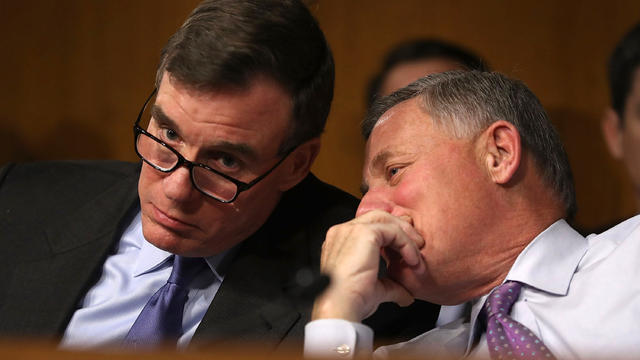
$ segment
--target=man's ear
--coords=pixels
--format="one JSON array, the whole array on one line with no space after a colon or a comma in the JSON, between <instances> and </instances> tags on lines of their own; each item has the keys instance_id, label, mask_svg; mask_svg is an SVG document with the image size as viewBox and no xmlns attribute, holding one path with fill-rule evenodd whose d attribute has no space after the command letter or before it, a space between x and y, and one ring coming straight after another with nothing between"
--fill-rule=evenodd
<instances>
[{"instance_id":1,"label":"man's ear","mask_svg":"<svg viewBox=\"0 0 640 360\"><path fill-rule=\"evenodd\" d=\"M482 134L479 138L483 156L483 160L488 173L493 181L498 184L506 184L513 178L520 165L522 150L521 139L519 133L514 125L504 120L499 120L490 125Z\"/></svg>"},{"instance_id":2,"label":"man's ear","mask_svg":"<svg viewBox=\"0 0 640 360\"><path fill-rule=\"evenodd\" d=\"M622 144L623 132L621 120L616 111L610 108L607 108L604 113L601 122L601 127L604 138L610 153L615 158L620 160L623 156L623 148Z\"/></svg>"},{"instance_id":3,"label":"man's ear","mask_svg":"<svg viewBox=\"0 0 640 360\"><path fill-rule=\"evenodd\" d=\"M312 165L320 150L321 141L319 137L311 139L300 145L291 153L281 166L283 167L282 172L283 174L279 189L283 192L292 188L305 178L309 172Z\"/></svg>"}]
</instances>

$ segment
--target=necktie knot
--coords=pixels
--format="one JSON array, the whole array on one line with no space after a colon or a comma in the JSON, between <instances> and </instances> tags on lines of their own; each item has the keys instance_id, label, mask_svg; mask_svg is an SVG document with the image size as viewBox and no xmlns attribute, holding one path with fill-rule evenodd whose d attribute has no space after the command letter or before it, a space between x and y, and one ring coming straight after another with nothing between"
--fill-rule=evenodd
<instances>
[{"instance_id":1,"label":"necktie knot","mask_svg":"<svg viewBox=\"0 0 640 360\"><path fill-rule=\"evenodd\" d=\"M485 310L489 319L494 316L503 316L509 314L513 305L519 296L521 288L521 284L517 282L509 281L494 289L487 299L485 306Z\"/></svg>"},{"instance_id":2,"label":"necktie knot","mask_svg":"<svg viewBox=\"0 0 640 360\"><path fill-rule=\"evenodd\" d=\"M186 257L175 255L173 263L173 268L170 276L167 282L180 286L188 286L189 284L202 269L206 264L203 258Z\"/></svg>"},{"instance_id":3,"label":"necktie knot","mask_svg":"<svg viewBox=\"0 0 640 360\"><path fill-rule=\"evenodd\" d=\"M517 282L509 281L494 289L488 297L483 310L486 314L486 337L490 355L492 359L555 359L551 352L533 332L522 324L515 320L509 315L514 304L519 297L522 285Z\"/></svg>"},{"instance_id":4,"label":"necktie knot","mask_svg":"<svg viewBox=\"0 0 640 360\"><path fill-rule=\"evenodd\" d=\"M175 255L171 274L166 284L157 291L149 300L130 329L124 340L124 345L135 347L149 347L157 345L162 342L171 340L176 341L183 332L182 322L185 303L188 297L188 286L206 265L203 258L192 258Z\"/></svg>"}]
</instances>

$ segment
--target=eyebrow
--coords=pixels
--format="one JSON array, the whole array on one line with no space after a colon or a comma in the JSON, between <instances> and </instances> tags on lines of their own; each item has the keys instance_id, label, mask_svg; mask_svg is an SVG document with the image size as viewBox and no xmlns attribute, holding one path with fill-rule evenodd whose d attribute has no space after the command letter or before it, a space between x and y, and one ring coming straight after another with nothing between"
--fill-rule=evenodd
<instances>
[{"instance_id":1,"label":"eyebrow","mask_svg":"<svg viewBox=\"0 0 640 360\"><path fill-rule=\"evenodd\" d=\"M256 160L258 157L257 153L254 148L245 143L234 143L226 141L220 141L209 145L204 149L203 153L208 157L212 157L222 152L226 152L232 154L238 154L243 156L251 160Z\"/></svg>"},{"instance_id":2,"label":"eyebrow","mask_svg":"<svg viewBox=\"0 0 640 360\"><path fill-rule=\"evenodd\" d=\"M392 154L390 151L383 151L376 155L371 162L370 169L374 170L382 166ZM360 186L360 191L363 196L367 193L369 189L369 185L363 180L363 181Z\"/></svg>"},{"instance_id":3,"label":"eyebrow","mask_svg":"<svg viewBox=\"0 0 640 360\"><path fill-rule=\"evenodd\" d=\"M251 160L256 160L258 157L257 151L247 143L234 143L229 141L222 140L209 144L202 149L202 152L205 157L212 157L219 154L221 152L227 152L231 154L239 154ZM164 112L160 106L153 104L151 111L152 116L158 123L177 130L180 134L180 126Z\"/></svg>"},{"instance_id":4,"label":"eyebrow","mask_svg":"<svg viewBox=\"0 0 640 360\"><path fill-rule=\"evenodd\" d=\"M179 128L175 121L172 120L169 116L165 114L161 107L155 104L154 104L151 109L151 113L152 117L153 118L158 122L162 124L166 125L172 128L177 129Z\"/></svg>"},{"instance_id":5,"label":"eyebrow","mask_svg":"<svg viewBox=\"0 0 640 360\"><path fill-rule=\"evenodd\" d=\"M370 168L372 169L376 169L382 166L392 155L391 151L386 150L379 153L375 156L371 162Z\"/></svg>"}]
</instances>

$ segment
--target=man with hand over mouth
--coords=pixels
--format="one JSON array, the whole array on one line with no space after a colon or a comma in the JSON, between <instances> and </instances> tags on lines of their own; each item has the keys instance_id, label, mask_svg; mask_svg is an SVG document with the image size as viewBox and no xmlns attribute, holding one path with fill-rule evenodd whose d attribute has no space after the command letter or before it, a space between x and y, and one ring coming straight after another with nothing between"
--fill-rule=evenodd
<instances>
[{"instance_id":1,"label":"man with hand over mouth","mask_svg":"<svg viewBox=\"0 0 640 360\"><path fill-rule=\"evenodd\" d=\"M640 324L637 320L640 266L640 218L630 219L602 234L584 238L565 222L576 210L572 177L566 154L537 97L522 83L497 73L453 72L429 75L376 102L362 125L367 144L363 178L363 196L355 220L330 228L323 248L322 270L331 276L332 284L315 302L311 321L305 328L305 352L307 356L371 356L373 332L359 322L387 300L406 306L416 298L446 305L472 301L471 315L435 329L406 342L377 349L373 355L377 358L405 355L429 358L571 358L640 355ZM388 260L388 277L378 278L377 273L380 253Z\"/></svg>"}]
</instances>

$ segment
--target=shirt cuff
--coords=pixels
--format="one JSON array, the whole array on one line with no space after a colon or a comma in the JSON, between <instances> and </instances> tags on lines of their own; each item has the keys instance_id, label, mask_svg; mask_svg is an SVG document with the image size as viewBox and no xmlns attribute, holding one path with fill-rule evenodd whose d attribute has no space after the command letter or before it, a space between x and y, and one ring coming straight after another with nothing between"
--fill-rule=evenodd
<instances>
[{"instance_id":1,"label":"shirt cuff","mask_svg":"<svg viewBox=\"0 0 640 360\"><path fill-rule=\"evenodd\" d=\"M320 319L308 323L305 327L304 350L304 356L307 358L339 358L350 359L355 357L360 358L370 358L373 350L373 330L365 325L341 319Z\"/></svg>"}]
</instances>

